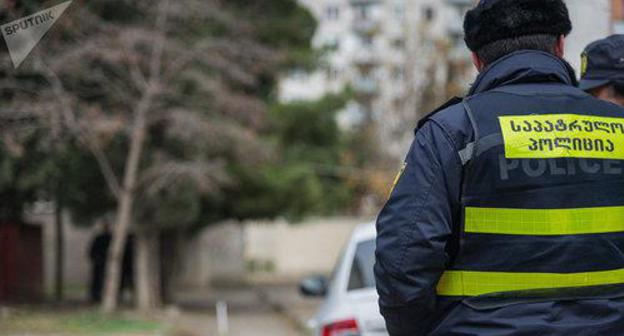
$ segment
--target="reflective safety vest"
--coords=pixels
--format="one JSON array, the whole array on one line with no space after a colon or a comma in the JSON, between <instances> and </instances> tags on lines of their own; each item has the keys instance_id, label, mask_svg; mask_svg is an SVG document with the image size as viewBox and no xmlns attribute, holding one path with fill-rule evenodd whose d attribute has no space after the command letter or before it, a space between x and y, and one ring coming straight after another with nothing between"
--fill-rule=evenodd
<instances>
[{"instance_id":1,"label":"reflective safety vest","mask_svg":"<svg viewBox=\"0 0 624 336\"><path fill-rule=\"evenodd\" d=\"M561 94L557 84L543 84L544 92L537 96L518 95L518 86L502 87L467 99L463 103L473 125L476 139L459 155L466 161L462 199L462 221L457 233L459 240L448 269L443 275L437 287L437 295L448 297L500 296L531 297L545 292L553 296L572 293L577 289L597 288L624 283L624 116L619 108L606 104L599 104L585 96Z\"/></svg>"}]
</instances>

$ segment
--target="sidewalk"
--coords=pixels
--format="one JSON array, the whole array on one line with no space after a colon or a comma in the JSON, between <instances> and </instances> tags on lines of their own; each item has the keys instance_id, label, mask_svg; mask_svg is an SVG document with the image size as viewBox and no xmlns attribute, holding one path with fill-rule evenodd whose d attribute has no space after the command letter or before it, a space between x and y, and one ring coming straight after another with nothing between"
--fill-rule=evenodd
<instances>
[{"instance_id":1,"label":"sidewalk","mask_svg":"<svg viewBox=\"0 0 624 336\"><path fill-rule=\"evenodd\" d=\"M176 312L169 322L180 335L201 336L218 335L217 319L215 305L220 301L226 302L228 309L229 331L228 336L297 336L308 335L306 328L307 320L313 316L318 305L318 300L307 301L299 297L296 286L292 285L261 285L263 286L232 288L189 290L176 294Z\"/></svg>"},{"instance_id":2,"label":"sidewalk","mask_svg":"<svg viewBox=\"0 0 624 336\"><path fill-rule=\"evenodd\" d=\"M308 322L316 313L323 300L318 298L306 298L299 294L297 286L291 285L266 285L257 288L262 299L266 302L273 306L275 310L280 312L292 321L303 330L307 330Z\"/></svg>"}]
</instances>

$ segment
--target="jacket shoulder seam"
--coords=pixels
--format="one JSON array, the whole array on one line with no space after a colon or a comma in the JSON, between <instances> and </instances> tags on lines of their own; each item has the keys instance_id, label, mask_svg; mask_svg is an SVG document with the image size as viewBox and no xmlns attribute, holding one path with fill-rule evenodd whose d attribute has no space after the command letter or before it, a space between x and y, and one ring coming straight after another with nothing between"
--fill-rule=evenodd
<instances>
[{"instance_id":1,"label":"jacket shoulder seam","mask_svg":"<svg viewBox=\"0 0 624 336\"><path fill-rule=\"evenodd\" d=\"M401 248L400 257L396 261L395 270L400 273L403 267L407 253L407 240L411 238L416 227L418 214L420 212L430 195L434 184L434 180L437 179L438 174L433 174L433 180L430 179L425 191L420 198L413 200L415 206L410 221L409 220L408 234L404 235L401 240ZM441 166L433 154L431 147L431 142L429 139L425 139L427 146L427 153L430 158L435 169L439 170Z\"/></svg>"}]
</instances>

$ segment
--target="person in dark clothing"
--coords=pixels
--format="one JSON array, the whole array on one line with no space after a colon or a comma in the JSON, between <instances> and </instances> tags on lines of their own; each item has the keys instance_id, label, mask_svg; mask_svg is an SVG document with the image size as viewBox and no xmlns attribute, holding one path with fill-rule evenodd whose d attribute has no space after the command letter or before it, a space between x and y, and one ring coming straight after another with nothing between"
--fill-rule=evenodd
<instances>
[{"instance_id":1,"label":"person in dark clothing","mask_svg":"<svg viewBox=\"0 0 624 336\"><path fill-rule=\"evenodd\" d=\"M128 292L132 296L134 292L134 235L129 235L125 247L122 263L121 277L120 294L120 299L123 299L124 293Z\"/></svg>"},{"instance_id":2,"label":"person in dark clothing","mask_svg":"<svg viewBox=\"0 0 624 336\"><path fill-rule=\"evenodd\" d=\"M108 249L112 238L108 224L104 222L102 232L95 236L95 237L91 243L89 251L89 256L91 263L90 301L93 303L98 303L101 301L106 271Z\"/></svg>"},{"instance_id":3,"label":"person in dark clothing","mask_svg":"<svg viewBox=\"0 0 624 336\"><path fill-rule=\"evenodd\" d=\"M624 106L624 35L612 35L607 38L597 41L588 45L582 55L582 68L581 79L579 87L585 91L600 99Z\"/></svg>"},{"instance_id":4,"label":"person in dark clothing","mask_svg":"<svg viewBox=\"0 0 624 336\"><path fill-rule=\"evenodd\" d=\"M419 122L414 141L389 199L378 217L375 273L380 309L391 336L450 335L515 336L622 335L624 327L624 108L597 99L579 89L574 71L563 58L565 38L572 28L566 5L562 0L483 0L466 15L464 26L466 40L479 74L466 98L455 98Z\"/></svg>"},{"instance_id":5,"label":"person in dark clothing","mask_svg":"<svg viewBox=\"0 0 624 336\"><path fill-rule=\"evenodd\" d=\"M106 275L108 252L112 239L109 223L103 222L102 232L95 236L90 246L89 252L89 256L91 263L91 278L89 296L91 303L101 303ZM121 275L119 291L120 300L123 299L124 293L128 292L132 295L134 292L134 236L129 234L124 250L121 268Z\"/></svg>"}]
</instances>

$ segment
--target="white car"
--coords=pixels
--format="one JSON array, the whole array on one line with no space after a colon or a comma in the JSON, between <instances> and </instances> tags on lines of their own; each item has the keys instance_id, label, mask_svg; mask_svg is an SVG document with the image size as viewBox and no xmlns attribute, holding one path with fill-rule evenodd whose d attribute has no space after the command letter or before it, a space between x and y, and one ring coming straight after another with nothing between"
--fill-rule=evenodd
<instances>
[{"instance_id":1,"label":"white car","mask_svg":"<svg viewBox=\"0 0 624 336\"><path fill-rule=\"evenodd\" d=\"M314 335L323 336L388 336L384 321L379 311L378 300L373 272L376 232L374 222L358 226L354 231L335 269L330 282L320 276L308 278L302 281L300 288L302 294L309 296L325 296L325 300L317 314L309 323L310 328L314 331Z\"/></svg>"}]
</instances>

